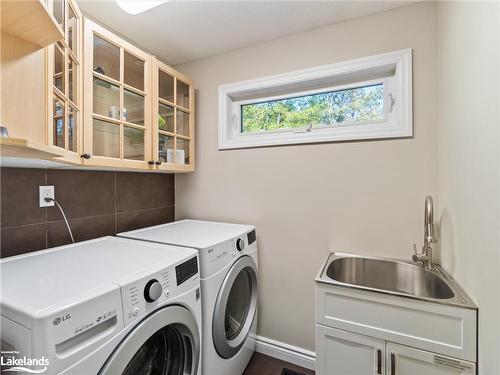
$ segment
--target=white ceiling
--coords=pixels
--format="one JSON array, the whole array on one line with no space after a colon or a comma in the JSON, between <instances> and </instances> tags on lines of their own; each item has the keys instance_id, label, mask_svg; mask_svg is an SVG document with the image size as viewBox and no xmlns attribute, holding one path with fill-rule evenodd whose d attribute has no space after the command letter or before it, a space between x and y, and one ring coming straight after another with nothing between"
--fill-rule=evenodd
<instances>
[{"instance_id":1,"label":"white ceiling","mask_svg":"<svg viewBox=\"0 0 500 375\"><path fill-rule=\"evenodd\" d=\"M83 12L100 23L114 30L145 50L154 54L167 63L175 65L285 36L323 26L376 13L406 5L415 1L256 1L190 1L172 0L138 15L129 15L120 8L114 0L78 0L78 4Z\"/></svg>"}]
</instances>

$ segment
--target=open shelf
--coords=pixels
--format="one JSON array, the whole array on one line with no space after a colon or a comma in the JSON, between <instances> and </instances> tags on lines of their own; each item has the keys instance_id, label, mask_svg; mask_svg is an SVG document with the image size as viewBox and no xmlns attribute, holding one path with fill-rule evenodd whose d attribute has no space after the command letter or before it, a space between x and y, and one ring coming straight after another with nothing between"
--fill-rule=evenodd
<instances>
[{"instance_id":1,"label":"open shelf","mask_svg":"<svg viewBox=\"0 0 500 375\"><path fill-rule=\"evenodd\" d=\"M63 155L63 150L59 153L52 148L43 145L35 144L34 143L24 139L9 137L5 138L0 138L0 156L5 157L15 157L39 159L51 159L55 157L59 157Z\"/></svg>"},{"instance_id":2,"label":"open shelf","mask_svg":"<svg viewBox=\"0 0 500 375\"><path fill-rule=\"evenodd\" d=\"M32 43L42 48L64 38L64 34L54 18L50 15L44 4L39 0L18 1L10 0L1 0L1 26L2 32L6 32L17 37Z\"/></svg>"}]
</instances>

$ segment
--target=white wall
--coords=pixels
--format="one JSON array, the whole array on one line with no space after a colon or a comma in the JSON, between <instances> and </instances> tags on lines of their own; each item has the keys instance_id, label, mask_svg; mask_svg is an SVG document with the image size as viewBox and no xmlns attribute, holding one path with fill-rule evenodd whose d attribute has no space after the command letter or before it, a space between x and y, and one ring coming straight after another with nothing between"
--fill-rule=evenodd
<instances>
[{"instance_id":1,"label":"white wall","mask_svg":"<svg viewBox=\"0 0 500 375\"><path fill-rule=\"evenodd\" d=\"M176 218L190 217L255 224L257 228L260 260L260 312L259 334L314 351L314 277L330 249L410 258L413 242L421 244L423 236L423 207L425 195L437 193L436 66L436 4L420 3L395 10L338 24L193 62L177 67L195 81L197 92L197 119L196 170L194 174L176 175ZM410 139L338 143L217 151L217 86L222 84L331 63L410 47L414 48L414 137Z\"/></svg>"},{"instance_id":2,"label":"white wall","mask_svg":"<svg viewBox=\"0 0 500 375\"><path fill-rule=\"evenodd\" d=\"M500 2L440 2L438 8L438 62L439 110L438 123L439 197L441 232L441 248L443 265L452 274L479 306L479 374L500 374L500 201Z\"/></svg>"}]
</instances>

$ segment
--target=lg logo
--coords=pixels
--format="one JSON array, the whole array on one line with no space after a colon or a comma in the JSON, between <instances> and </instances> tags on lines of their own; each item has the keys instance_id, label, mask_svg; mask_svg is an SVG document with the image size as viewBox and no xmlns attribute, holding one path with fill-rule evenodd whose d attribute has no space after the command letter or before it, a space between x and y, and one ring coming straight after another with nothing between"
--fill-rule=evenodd
<instances>
[{"instance_id":1,"label":"lg logo","mask_svg":"<svg viewBox=\"0 0 500 375\"><path fill-rule=\"evenodd\" d=\"M71 314L69 313L66 314L60 317L56 317L53 321L53 325L56 326L60 324L62 322L69 320L71 318Z\"/></svg>"}]
</instances>

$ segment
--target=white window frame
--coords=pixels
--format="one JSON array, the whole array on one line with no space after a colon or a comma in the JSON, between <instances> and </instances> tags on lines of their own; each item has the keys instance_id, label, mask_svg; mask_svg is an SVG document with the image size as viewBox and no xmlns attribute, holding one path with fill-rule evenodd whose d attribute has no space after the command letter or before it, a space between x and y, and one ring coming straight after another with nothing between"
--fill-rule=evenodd
<instances>
[{"instance_id":1,"label":"white window frame","mask_svg":"<svg viewBox=\"0 0 500 375\"><path fill-rule=\"evenodd\" d=\"M222 85L218 89L218 150L281 145L372 139L400 138L413 136L412 109L412 49L396 51L308 69L246 81ZM241 105L264 102L274 100L361 87L378 83L384 83L384 119L305 128L296 128L246 133L241 132ZM322 80L341 83L319 88L308 88L308 82L318 82ZM298 88L290 92L279 93L280 88L288 90L289 86Z\"/></svg>"}]
</instances>

